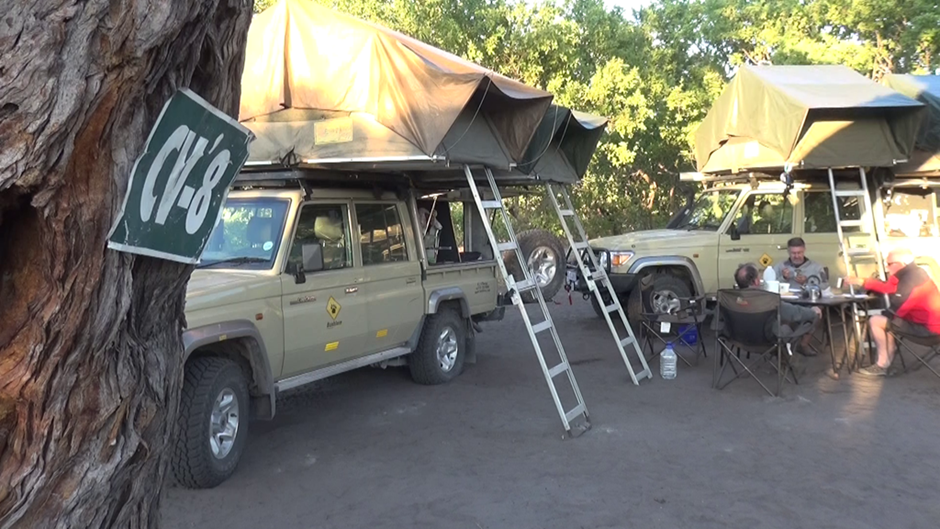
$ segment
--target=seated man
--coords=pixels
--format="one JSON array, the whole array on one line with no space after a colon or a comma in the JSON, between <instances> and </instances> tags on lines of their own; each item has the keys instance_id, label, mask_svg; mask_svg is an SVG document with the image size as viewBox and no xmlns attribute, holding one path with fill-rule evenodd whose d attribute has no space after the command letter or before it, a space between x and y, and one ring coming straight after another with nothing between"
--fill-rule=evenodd
<instances>
[{"instance_id":1,"label":"seated man","mask_svg":"<svg viewBox=\"0 0 940 529\"><path fill-rule=\"evenodd\" d=\"M780 318L782 323L795 327L807 322L811 322L815 327L823 313L818 307L807 307L796 305L782 301L780 304ZM747 263L738 267L735 273L735 281L739 288L760 288L760 274L757 265L752 263ZM802 338L804 342L812 335L809 333Z\"/></svg>"},{"instance_id":2,"label":"seated man","mask_svg":"<svg viewBox=\"0 0 940 529\"><path fill-rule=\"evenodd\" d=\"M808 259L805 254L806 246L804 240L799 237L794 237L787 242L789 259L776 265L774 269L778 281L795 283L795 286L801 286L806 284L809 278L815 276L819 281L820 288L825 289L828 285L828 278L825 273L825 269L822 264Z\"/></svg>"},{"instance_id":3,"label":"seated man","mask_svg":"<svg viewBox=\"0 0 940 529\"><path fill-rule=\"evenodd\" d=\"M940 335L940 291L925 271L915 264L913 254L908 249L897 249L890 252L886 259L886 270L890 275L887 281L876 279L863 280L855 277L846 277L844 282L851 285L860 286L867 290L889 295L890 307L893 317L882 315L876 315L869 318L870 331L876 345L878 358L875 364L859 371L862 374L870 376L885 376L894 358L896 347L893 337L888 334L889 327L907 334L923 336Z\"/></svg>"}]
</instances>

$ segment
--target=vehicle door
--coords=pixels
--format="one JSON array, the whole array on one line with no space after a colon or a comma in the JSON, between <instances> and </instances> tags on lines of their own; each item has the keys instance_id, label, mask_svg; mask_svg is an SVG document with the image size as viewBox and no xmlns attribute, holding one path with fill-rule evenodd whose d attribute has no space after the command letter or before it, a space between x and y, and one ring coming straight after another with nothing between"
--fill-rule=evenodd
<instances>
[{"instance_id":1,"label":"vehicle door","mask_svg":"<svg viewBox=\"0 0 940 529\"><path fill-rule=\"evenodd\" d=\"M719 288L732 288L734 284L734 273L740 264L751 262L756 264L762 273L764 269L788 258L787 241L794 236L794 196L789 194L785 199L782 191L767 191L763 190L751 191L744 196L732 218L732 223L719 238Z\"/></svg>"},{"instance_id":2,"label":"vehicle door","mask_svg":"<svg viewBox=\"0 0 940 529\"><path fill-rule=\"evenodd\" d=\"M398 201L357 200L354 204L356 220L358 227L363 279L360 287L369 301L367 308L370 329L364 346L369 353L388 349L405 343L410 338L424 314L424 293L421 281L421 269L416 250L411 223L403 204Z\"/></svg>"},{"instance_id":3,"label":"vehicle door","mask_svg":"<svg viewBox=\"0 0 940 529\"><path fill-rule=\"evenodd\" d=\"M828 268L830 277L840 277L846 274L845 267L841 252L833 206L832 194L827 187L804 190L802 197L802 237L806 243L806 257L822 264ZM844 220L859 220L862 216L857 197L837 197L840 207L840 217ZM859 243L868 239L859 226L844 226L843 231L850 240ZM868 272L877 271L877 265L873 261L869 264L860 264L860 271Z\"/></svg>"},{"instance_id":4,"label":"vehicle door","mask_svg":"<svg viewBox=\"0 0 940 529\"><path fill-rule=\"evenodd\" d=\"M350 203L342 201L316 201L304 204L299 214L282 280L285 344L284 376L290 376L327 366L362 354L368 329L366 299L358 290L362 279L362 268L355 265L351 231Z\"/></svg>"}]
</instances>

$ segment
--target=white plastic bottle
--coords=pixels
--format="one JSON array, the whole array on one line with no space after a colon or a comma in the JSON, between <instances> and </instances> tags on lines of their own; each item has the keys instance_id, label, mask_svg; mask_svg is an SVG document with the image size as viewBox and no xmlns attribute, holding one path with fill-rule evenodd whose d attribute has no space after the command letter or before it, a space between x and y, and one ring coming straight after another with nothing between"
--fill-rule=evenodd
<instances>
[{"instance_id":1,"label":"white plastic bottle","mask_svg":"<svg viewBox=\"0 0 940 529\"><path fill-rule=\"evenodd\" d=\"M668 380L676 378L677 372L677 356L674 350L671 342L668 342L665 349L661 354L660 359L660 373L662 378Z\"/></svg>"}]
</instances>

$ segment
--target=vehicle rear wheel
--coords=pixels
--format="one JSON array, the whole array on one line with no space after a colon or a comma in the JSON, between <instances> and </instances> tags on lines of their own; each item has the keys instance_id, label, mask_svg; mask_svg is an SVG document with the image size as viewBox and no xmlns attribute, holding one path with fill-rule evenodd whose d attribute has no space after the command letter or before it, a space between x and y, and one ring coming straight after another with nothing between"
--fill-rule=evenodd
<instances>
[{"instance_id":1,"label":"vehicle rear wheel","mask_svg":"<svg viewBox=\"0 0 940 529\"><path fill-rule=\"evenodd\" d=\"M462 371L468 346L467 337L467 323L453 307L447 307L427 318L416 350L410 355L408 364L413 380L419 384L434 385L446 383L457 377Z\"/></svg>"},{"instance_id":2,"label":"vehicle rear wheel","mask_svg":"<svg viewBox=\"0 0 940 529\"><path fill-rule=\"evenodd\" d=\"M177 434L172 456L172 471L177 482L188 488L212 488L222 483L232 475L242 454L248 433L249 399L247 384L241 367L232 360L214 357L192 359L186 366L177 422Z\"/></svg>"},{"instance_id":3,"label":"vehicle rear wheel","mask_svg":"<svg viewBox=\"0 0 940 529\"><path fill-rule=\"evenodd\" d=\"M678 309L680 304L679 298L688 298L692 296L692 292L687 282L673 273L665 272L643 278L641 281L653 281L650 303L652 312L659 314ZM641 294L642 290L641 285L637 285L630 294L627 308L630 321L637 321L644 311Z\"/></svg>"},{"instance_id":4,"label":"vehicle rear wheel","mask_svg":"<svg viewBox=\"0 0 940 529\"><path fill-rule=\"evenodd\" d=\"M541 290L544 299L550 300L557 294L564 284L566 267L564 246L559 239L547 231L539 229L535 229L521 232L517 237L523 255L526 258L530 276L534 277ZM506 258L507 268L516 278L521 278L521 271L515 252L511 252ZM524 303L534 303L538 299L532 291L521 294Z\"/></svg>"}]
</instances>

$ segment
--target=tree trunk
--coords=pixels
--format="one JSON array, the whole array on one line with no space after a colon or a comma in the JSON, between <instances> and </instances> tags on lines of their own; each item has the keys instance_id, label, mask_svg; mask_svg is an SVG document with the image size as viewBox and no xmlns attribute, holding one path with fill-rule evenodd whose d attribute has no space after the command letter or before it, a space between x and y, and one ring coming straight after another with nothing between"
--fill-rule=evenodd
<instances>
[{"instance_id":1,"label":"tree trunk","mask_svg":"<svg viewBox=\"0 0 940 529\"><path fill-rule=\"evenodd\" d=\"M164 102L180 87L189 87L228 114L236 114L247 29L251 14L251 0L13 0L0 15L0 294L0 528L157 527L159 506L180 389L184 298L191 267L106 250L106 237L122 203L131 168Z\"/></svg>"}]
</instances>

